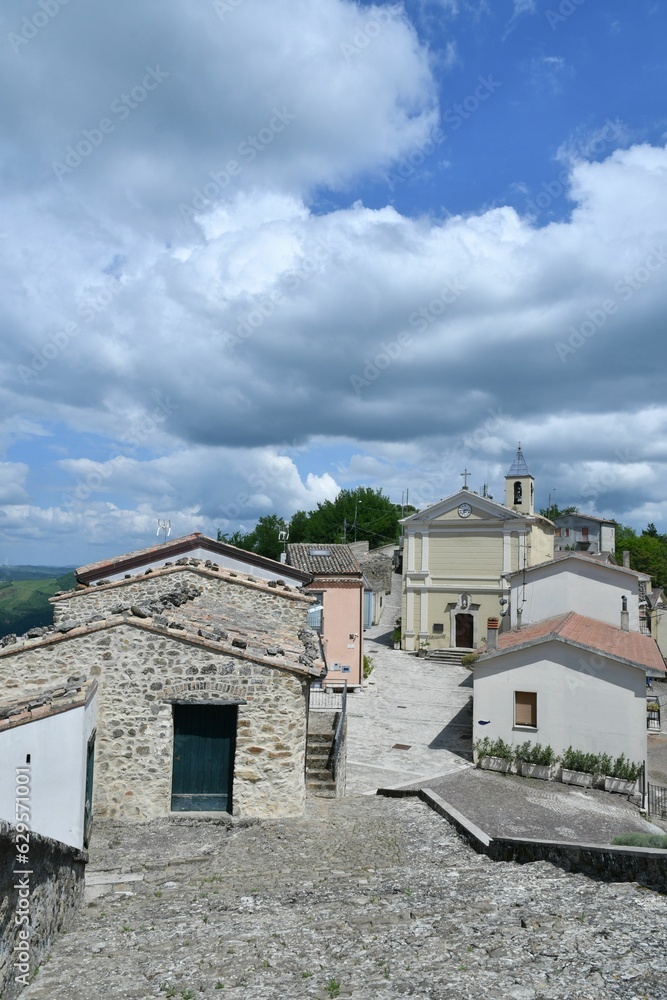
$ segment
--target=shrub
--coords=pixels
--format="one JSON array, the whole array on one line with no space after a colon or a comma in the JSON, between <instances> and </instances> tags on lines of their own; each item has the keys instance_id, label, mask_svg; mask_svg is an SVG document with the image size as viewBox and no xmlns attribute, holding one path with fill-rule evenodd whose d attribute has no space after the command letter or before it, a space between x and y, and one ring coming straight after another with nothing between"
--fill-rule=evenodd
<instances>
[{"instance_id":1,"label":"shrub","mask_svg":"<svg viewBox=\"0 0 667 1000\"><path fill-rule=\"evenodd\" d=\"M618 835L611 841L612 845L654 848L667 850L667 835L635 833Z\"/></svg>"},{"instance_id":2,"label":"shrub","mask_svg":"<svg viewBox=\"0 0 667 1000\"><path fill-rule=\"evenodd\" d=\"M363 678L367 680L374 668L374 664L372 658L367 655L363 655Z\"/></svg>"},{"instance_id":3,"label":"shrub","mask_svg":"<svg viewBox=\"0 0 667 1000\"><path fill-rule=\"evenodd\" d=\"M561 757L561 762L564 768L570 770L588 773L600 773L600 755L576 750L570 746L564 752Z\"/></svg>"},{"instance_id":4,"label":"shrub","mask_svg":"<svg viewBox=\"0 0 667 1000\"><path fill-rule=\"evenodd\" d=\"M609 776L629 781L635 781L639 775L642 769L642 763L633 763L626 759L624 754L621 754L614 762L610 771L606 772Z\"/></svg>"},{"instance_id":5,"label":"shrub","mask_svg":"<svg viewBox=\"0 0 667 1000\"><path fill-rule=\"evenodd\" d=\"M655 702L647 702L647 712L659 712L660 708L659 703Z\"/></svg>"},{"instance_id":6,"label":"shrub","mask_svg":"<svg viewBox=\"0 0 667 1000\"><path fill-rule=\"evenodd\" d=\"M482 739L474 743L474 750L478 760L488 756L497 757L512 762L514 759L515 751L513 747L500 738L493 741L487 736Z\"/></svg>"},{"instance_id":7,"label":"shrub","mask_svg":"<svg viewBox=\"0 0 667 1000\"><path fill-rule=\"evenodd\" d=\"M480 654L478 653L465 653L461 658L461 666L472 667L478 658Z\"/></svg>"},{"instance_id":8,"label":"shrub","mask_svg":"<svg viewBox=\"0 0 667 1000\"><path fill-rule=\"evenodd\" d=\"M392 643L399 643L402 641L401 626L401 619L400 617L396 619L395 626L392 632Z\"/></svg>"},{"instance_id":9,"label":"shrub","mask_svg":"<svg viewBox=\"0 0 667 1000\"><path fill-rule=\"evenodd\" d=\"M552 747L548 745L544 747L539 743L532 744L529 740L516 747L515 756L516 760L531 764L547 766L556 763L556 755Z\"/></svg>"}]
</instances>

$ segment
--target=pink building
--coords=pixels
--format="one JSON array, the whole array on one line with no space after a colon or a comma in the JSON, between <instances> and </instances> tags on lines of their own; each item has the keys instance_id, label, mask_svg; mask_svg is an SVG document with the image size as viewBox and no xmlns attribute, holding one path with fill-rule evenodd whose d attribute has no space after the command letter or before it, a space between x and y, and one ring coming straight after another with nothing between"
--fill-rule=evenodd
<instances>
[{"instance_id":1,"label":"pink building","mask_svg":"<svg viewBox=\"0 0 667 1000\"><path fill-rule=\"evenodd\" d=\"M312 582L303 589L316 595L321 610L309 612L309 623L320 631L327 669L325 685L329 688L342 688L346 680L349 689L361 688L363 676L363 613L364 579L361 567L348 544L313 544L302 543L287 545L287 564L312 576Z\"/></svg>"}]
</instances>

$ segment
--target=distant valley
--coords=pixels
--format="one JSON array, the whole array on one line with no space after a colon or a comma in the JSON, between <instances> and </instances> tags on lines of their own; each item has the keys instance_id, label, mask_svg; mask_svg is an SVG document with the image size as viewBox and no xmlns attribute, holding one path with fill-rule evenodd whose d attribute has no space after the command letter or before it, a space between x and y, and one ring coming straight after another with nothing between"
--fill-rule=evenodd
<instances>
[{"instance_id":1,"label":"distant valley","mask_svg":"<svg viewBox=\"0 0 667 1000\"><path fill-rule=\"evenodd\" d=\"M73 567L49 566L1 566L0 571L0 637L11 633L22 634L30 628L52 624L53 619L52 608L47 599L59 591L73 589L76 585Z\"/></svg>"}]
</instances>

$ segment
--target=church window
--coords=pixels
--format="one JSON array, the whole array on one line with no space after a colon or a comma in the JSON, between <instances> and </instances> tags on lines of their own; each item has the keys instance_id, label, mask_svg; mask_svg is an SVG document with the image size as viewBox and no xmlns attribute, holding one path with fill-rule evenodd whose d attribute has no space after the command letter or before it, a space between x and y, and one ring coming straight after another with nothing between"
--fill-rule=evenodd
<instances>
[{"instance_id":1,"label":"church window","mask_svg":"<svg viewBox=\"0 0 667 1000\"><path fill-rule=\"evenodd\" d=\"M514 504L522 504L522 485L520 481L514 482Z\"/></svg>"}]
</instances>

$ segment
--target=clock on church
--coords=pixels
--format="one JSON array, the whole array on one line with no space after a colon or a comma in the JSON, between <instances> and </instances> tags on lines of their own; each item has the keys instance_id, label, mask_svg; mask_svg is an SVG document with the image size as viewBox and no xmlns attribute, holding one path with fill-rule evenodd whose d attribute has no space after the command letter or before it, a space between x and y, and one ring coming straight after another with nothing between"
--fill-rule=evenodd
<instances>
[{"instance_id":1,"label":"clock on church","mask_svg":"<svg viewBox=\"0 0 667 1000\"><path fill-rule=\"evenodd\" d=\"M458 513L460 517L465 518L469 517L472 512L471 504L465 503L461 503L458 508Z\"/></svg>"}]
</instances>

